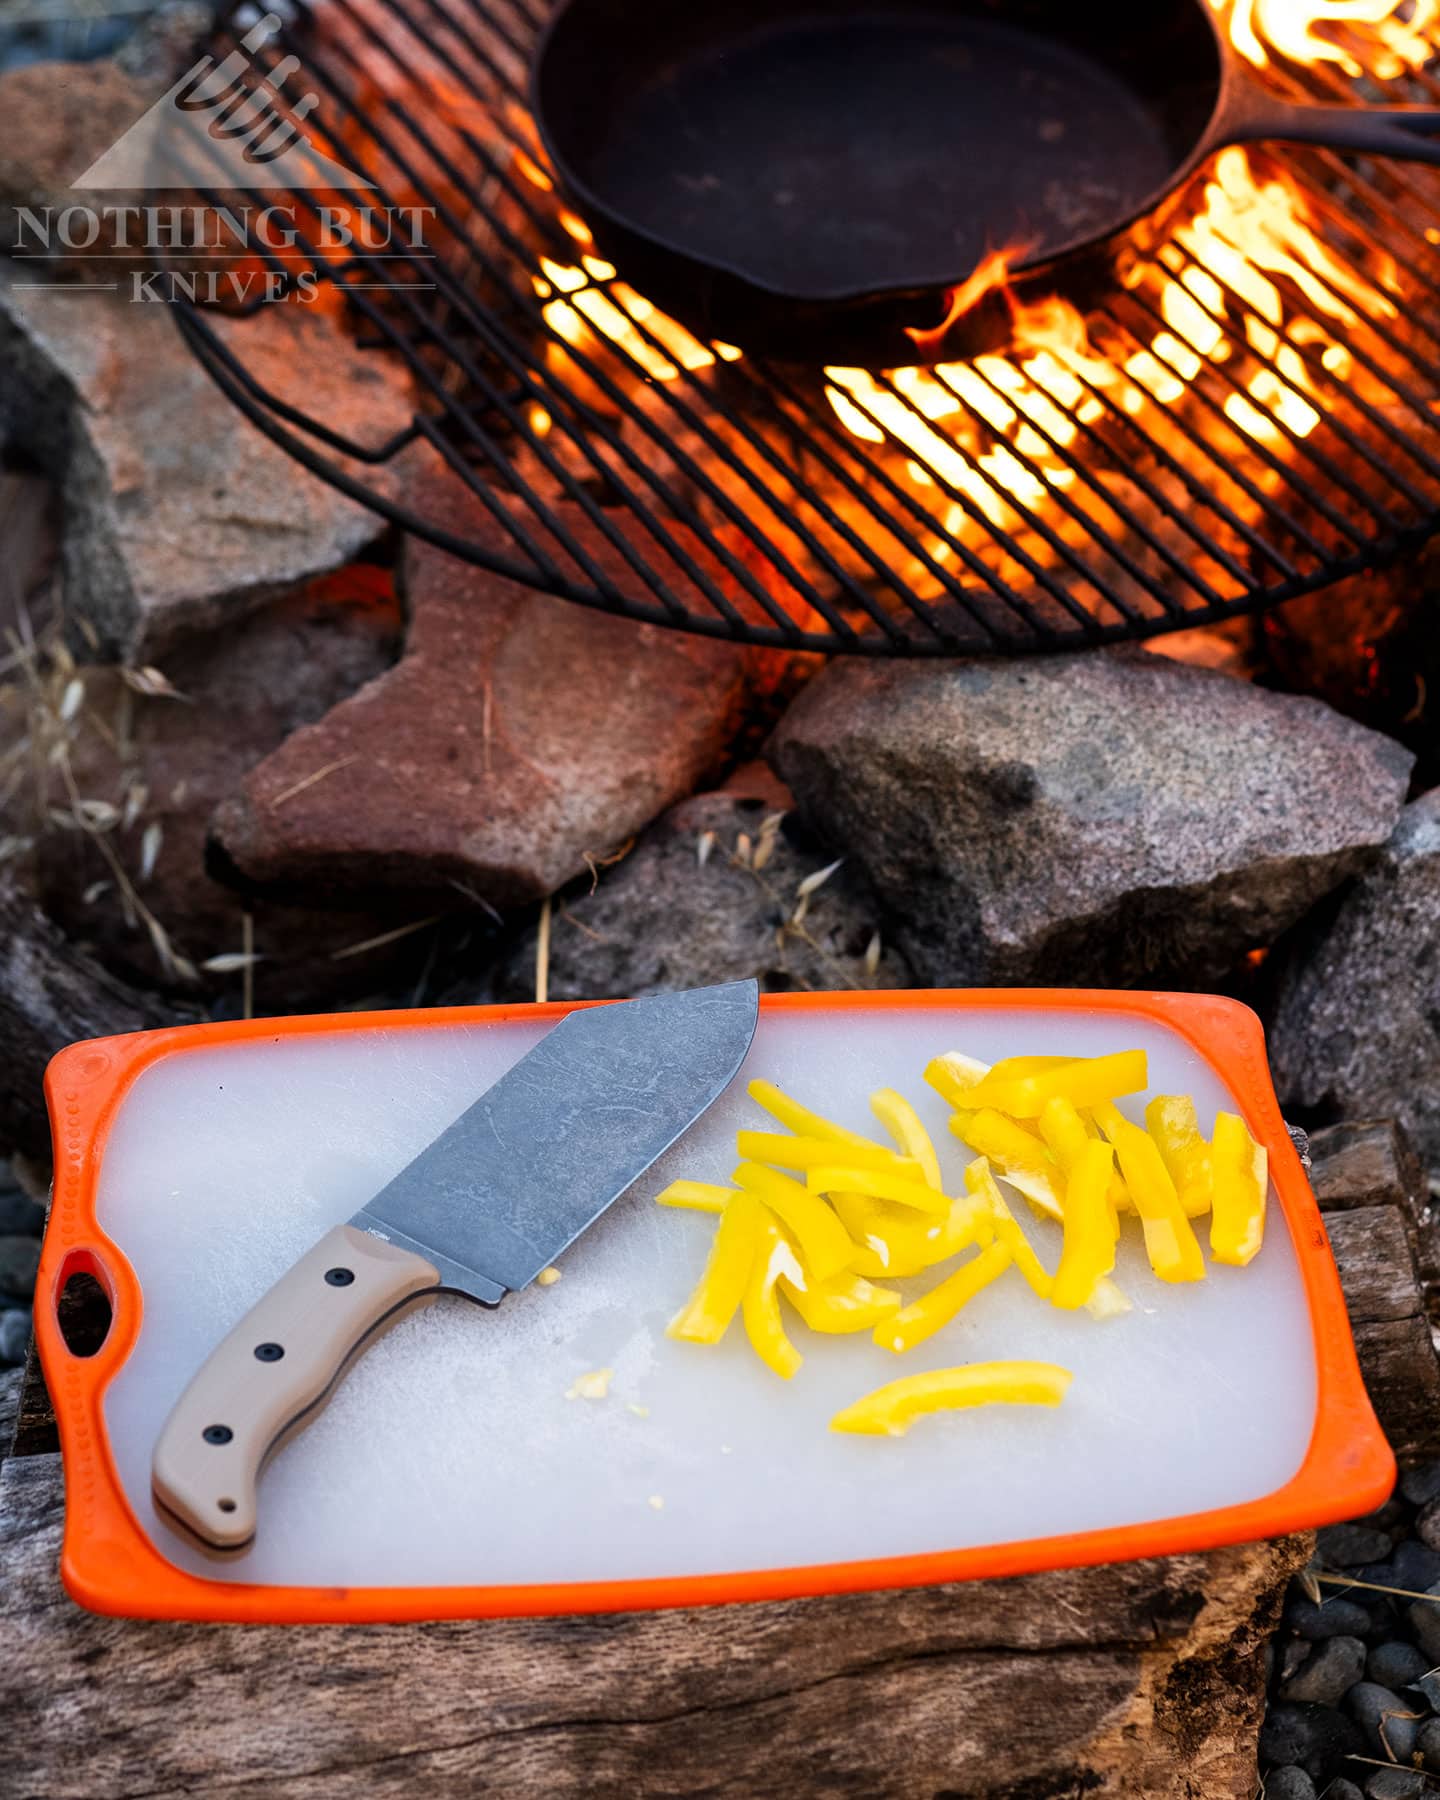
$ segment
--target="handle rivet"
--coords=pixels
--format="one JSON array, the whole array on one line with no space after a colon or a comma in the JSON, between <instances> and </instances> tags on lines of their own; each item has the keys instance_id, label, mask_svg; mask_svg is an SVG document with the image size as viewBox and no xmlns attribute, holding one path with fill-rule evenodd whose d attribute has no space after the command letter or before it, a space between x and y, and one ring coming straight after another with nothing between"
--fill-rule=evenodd
<instances>
[{"instance_id":1,"label":"handle rivet","mask_svg":"<svg viewBox=\"0 0 1440 1800\"><path fill-rule=\"evenodd\" d=\"M335 1267L326 1271L324 1279L330 1286L341 1287L350 1285L355 1279L353 1271L344 1267Z\"/></svg>"},{"instance_id":2,"label":"handle rivet","mask_svg":"<svg viewBox=\"0 0 1440 1800\"><path fill-rule=\"evenodd\" d=\"M230 1427L222 1424L215 1424L205 1428L202 1435L206 1442L213 1445L222 1445L231 1441L233 1433Z\"/></svg>"},{"instance_id":3,"label":"handle rivet","mask_svg":"<svg viewBox=\"0 0 1440 1800\"><path fill-rule=\"evenodd\" d=\"M217 1504L219 1510L224 1513L233 1513L236 1509L236 1503L233 1499L225 1498L221 1498Z\"/></svg>"},{"instance_id":4,"label":"handle rivet","mask_svg":"<svg viewBox=\"0 0 1440 1800\"><path fill-rule=\"evenodd\" d=\"M254 1355L260 1361L270 1363L280 1360L285 1354L283 1346L274 1342L263 1342L255 1347Z\"/></svg>"}]
</instances>

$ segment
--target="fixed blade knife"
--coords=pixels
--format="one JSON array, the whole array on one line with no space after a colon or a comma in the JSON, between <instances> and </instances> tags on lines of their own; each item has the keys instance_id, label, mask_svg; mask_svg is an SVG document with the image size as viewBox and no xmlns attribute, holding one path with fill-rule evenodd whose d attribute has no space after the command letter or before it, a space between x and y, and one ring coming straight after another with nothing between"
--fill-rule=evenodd
<instances>
[{"instance_id":1,"label":"fixed blade knife","mask_svg":"<svg viewBox=\"0 0 1440 1800\"><path fill-rule=\"evenodd\" d=\"M572 1011L348 1221L333 1228L286 1273L220 1343L184 1390L162 1429L151 1463L156 1503L211 1550L241 1550L255 1536L258 1478L269 1452L317 1412L352 1359L407 1305L445 1291L491 1306L532 1281L652 1165L730 1084L750 1047L758 1015L758 984L745 981Z\"/></svg>"}]
</instances>

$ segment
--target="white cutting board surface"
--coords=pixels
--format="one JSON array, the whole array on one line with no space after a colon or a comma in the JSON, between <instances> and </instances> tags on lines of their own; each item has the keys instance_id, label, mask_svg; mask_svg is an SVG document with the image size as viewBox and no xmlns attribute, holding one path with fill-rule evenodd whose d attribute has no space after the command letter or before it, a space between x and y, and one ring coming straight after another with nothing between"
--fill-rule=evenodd
<instances>
[{"instance_id":1,"label":"white cutting board surface","mask_svg":"<svg viewBox=\"0 0 1440 1800\"><path fill-rule=\"evenodd\" d=\"M738 1323L715 1349L671 1343L663 1330L701 1271L714 1221L654 1205L652 1195L677 1174L723 1182L733 1168L736 1127L768 1124L744 1092L746 1079L763 1075L847 1125L877 1134L866 1095L890 1084L912 1097L935 1136L951 1192L961 1183L966 1153L945 1128L947 1109L920 1078L930 1056L957 1047L990 1062L1011 1053L1148 1050L1152 1091L1193 1093L1204 1129L1232 1100L1213 1072L1175 1033L1141 1018L936 1008L765 1014L741 1076L673 1151L565 1255L561 1282L512 1296L493 1312L450 1296L401 1322L355 1365L317 1421L281 1451L262 1476L258 1539L246 1554L221 1563L192 1550L157 1518L148 1488L150 1451L170 1406L213 1346L319 1234L357 1209L540 1038L539 1022L284 1037L174 1054L149 1067L126 1098L103 1154L97 1221L128 1256L144 1290L144 1327L105 1399L109 1436L129 1503L163 1557L210 1580L341 1586L535 1583L673 1576L923 1553L1139 1522L1249 1501L1281 1486L1301 1465L1315 1417L1315 1373L1310 1324L1290 1235L1273 1195L1265 1248L1248 1270L1212 1267L1204 1284L1168 1288L1151 1278L1132 1222L1116 1273L1135 1310L1103 1323L1041 1305L1012 1271L921 1348L899 1357L861 1337L816 1337L788 1315L805 1366L786 1384L757 1362ZM922 1420L901 1440L832 1435L826 1423L843 1404L897 1376L974 1360L1017 1357L1060 1361L1076 1375L1060 1410L998 1407ZM575 1377L607 1365L616 1371L605 1401L564 1398ZM1018 1209L1052 1269L1060 1234Z\"/></svg>"}]
</instances>

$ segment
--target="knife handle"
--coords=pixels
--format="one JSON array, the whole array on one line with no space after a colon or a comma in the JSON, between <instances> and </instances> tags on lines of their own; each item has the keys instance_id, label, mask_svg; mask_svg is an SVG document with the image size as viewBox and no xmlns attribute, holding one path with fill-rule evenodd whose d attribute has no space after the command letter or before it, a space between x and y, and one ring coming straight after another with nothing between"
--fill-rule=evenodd
<instances>
[{"instance_id":1,"label":"knife handle","mask_svg":"<svg viewBox=\"0 0 1440 1800\"><path fill-rule=\"evenodd\" d=\"M420 1255L381 1240L347 1223L333 1228L274 1285L213 1352L189 1384L165 1423L152 1458L152 1483L156 1501L212 1549L239 1550L256 1534L256 1483L267 1456L281 1437L319 1410L351 1358L386 1320L408 1301L440 1285L439 1271Z\"/></svg>"}]
</instances>

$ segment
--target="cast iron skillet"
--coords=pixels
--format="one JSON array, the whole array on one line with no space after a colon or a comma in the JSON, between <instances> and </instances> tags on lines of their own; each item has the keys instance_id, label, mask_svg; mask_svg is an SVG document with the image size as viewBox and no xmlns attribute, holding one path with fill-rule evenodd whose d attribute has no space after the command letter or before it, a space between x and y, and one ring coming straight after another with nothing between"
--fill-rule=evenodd
<instances>
[{"instance_id":1,"label":"cast iron skillet","mask_svg":"<svg viewBox=\"0 0 1440 1800\"><path fill-rule=\"evenodd\" d=\"M946 296L993 249L1026 246L1016 265L1024 278L1078 282L1108 263L1122 233L1175 197L1199 164L1223 145L1281 138L1440 164L1440 110L1292 105L1271 94L1223 37L1206 0L904 0L892 10L876 0L563 0L536 49L531 88L535 120L560 182L626 280L697 331L760 354L874 366L921 360L903 327L934 328L946 315Z\"/></svg>"}]
</instances>

